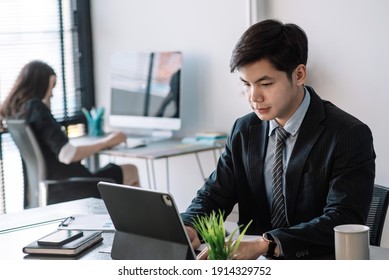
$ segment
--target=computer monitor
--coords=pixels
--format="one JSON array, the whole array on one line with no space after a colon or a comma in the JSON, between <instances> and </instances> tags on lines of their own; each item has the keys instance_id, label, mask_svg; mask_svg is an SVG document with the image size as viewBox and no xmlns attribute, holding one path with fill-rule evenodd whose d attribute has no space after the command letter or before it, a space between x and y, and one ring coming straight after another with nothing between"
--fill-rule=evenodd
<instances>
[{"instance_id":1,"label":"computer monitor","mask_svg":"<svg viewBox=\"0 0 389 280\"><path fill-rule=\"evenodd\" d=\"M181 108L180 104L182 89L181 77L182 61L182 56L181 52L137 52L133 51L124 53L113 53L111 63L111 105L109 117L109 123L111 127L127 128L138 134L147 133L154 135L171 137L174 130L179 130L181 126Z\"/></svg>"}]
</instances>

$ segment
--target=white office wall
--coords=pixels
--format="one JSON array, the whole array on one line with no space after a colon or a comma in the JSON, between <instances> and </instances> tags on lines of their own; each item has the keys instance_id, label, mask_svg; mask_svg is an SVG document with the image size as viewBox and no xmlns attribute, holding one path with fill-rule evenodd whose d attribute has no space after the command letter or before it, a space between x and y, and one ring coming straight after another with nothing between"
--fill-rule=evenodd
<instances>
[{"instance_id":1,"label":"white office wall","mask_svg":"<svg viewBox=\"0 0 389 280\"><path fill-rule=\"evenodd\" d=\"M235 118L247 112L249 108L240 92L240 86L235 75L229 73L228 63L232 48L241 34L248 26L248 0L92 0L92 16L97 105L109 105L109 59L112 52L131 50L181 50L184 55L184 70L183 74L184 86L183 109L184 117L182 135L205 129L229 130ZM361 119L372 129L377 157L376 164L376 183L389 186L389 150L384 147L389 139L386 121L389 117L387 106L389 99L388 88L385 82L389 79L389 38L388 34L389 18L386 13L389 9L389 1L383 0L271 0L259 0L259 8L266 7L268 16L299 24L306 32L309 37L308 84L312 85L321 96ZM389 247L389 237L384 236L383 243ZM178 175L181 169L176 169Z\"/></svg>"},{"instance_id":2,"label":"white office wall","mask_svg":"<svg viewBox=\"0 0 389 280\"><path fill-rule=\"evenodd\" d=\"M248 26L248 1L244 0L133 0L91 0L96 92L98 105L109 105L110 79L110 57L113 52L122 52L134 50L145 51L172 50L178 50L183 52L183 124L179 135L192 134L200 130L210 129L216 129L228 132L236 117L246 112L248 107L241 93L241 88L236 76L229 72L229 58L233 47L240 35Z\"/></svg>"}]
</instances>

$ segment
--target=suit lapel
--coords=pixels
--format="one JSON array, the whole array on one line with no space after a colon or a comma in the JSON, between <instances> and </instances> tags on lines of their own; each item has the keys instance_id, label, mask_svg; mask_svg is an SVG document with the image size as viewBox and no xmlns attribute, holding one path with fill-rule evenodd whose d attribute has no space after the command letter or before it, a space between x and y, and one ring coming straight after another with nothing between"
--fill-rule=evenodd
<instances>
[{"instance_id":1,"label":"suit lapel","mask_svg":"<svg viewBox=\"0 0 389 280\"><path fill-rule=\"evenodd\" d=\"M286 213L289 226L292 222L291 217L293 218L297 195L299 191L300 183L303 170L305 161L310 153L312 148L322 132L324 128L319 122L325 117L325 114L323 104L321 98L312 90L314 89L307 87L311 94L311 101L310 105L299 130L299 134L289 161L286 173L286 182L285 195L287 203L286 206Z\"/></svg>"},{"instance_id":2,"label":"suit lapel","mask_svg":"<svg viewBox=\"0 0 389 280\"><path fill-rule=\"evenodd\" d=\"M268 139L267 135L269 126L267 121L262 121L260 125L251 126L250 129L249 141L248 150L248 166L250 183L255 199L261 210L264 215L261 216L268 217L270 213L268 200L264 183L263 171L267 145ZM262 211L269 211L269 214L263 213ZM267 205L267 207L262 207L263 205Z\"/></svg>"}]
</instances>

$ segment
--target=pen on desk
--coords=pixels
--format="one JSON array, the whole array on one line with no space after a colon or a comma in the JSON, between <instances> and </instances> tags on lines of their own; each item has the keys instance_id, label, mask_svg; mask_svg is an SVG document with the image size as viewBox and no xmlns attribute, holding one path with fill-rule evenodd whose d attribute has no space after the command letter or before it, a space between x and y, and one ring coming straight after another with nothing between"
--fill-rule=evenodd
<instances>
[{"instance_id":1,"label":"pen on desk","mask_svg":"<svg viewBox=\"0 0 389 280\"><path fill-rule=\"evenodd\" d=\"M68 217L64 220L61 222L59 226L67 227L75 218L76 217L70 216Z\"/></svg>"}]
</instances>

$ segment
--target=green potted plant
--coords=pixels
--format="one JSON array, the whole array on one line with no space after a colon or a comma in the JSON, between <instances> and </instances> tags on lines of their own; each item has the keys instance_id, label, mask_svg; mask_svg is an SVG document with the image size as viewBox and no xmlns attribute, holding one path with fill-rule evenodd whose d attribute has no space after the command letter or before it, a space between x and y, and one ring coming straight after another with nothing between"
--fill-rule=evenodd
<instances>
[{"instance_id":1,"label":"green potted plant","mask_svg":"<svg viewBox=\"0 0 389 280\"><path fill-rule=\"evenodd\" d=\"M224 222L223 214L219 209L219 214L216 214L214 210L209 216L198 216L193 225L196 230L202 237L208 248L208 259L213 260L223 260L232 259L233 256L238 248L241 241L244 235L252 221L249 222L234 242L234 237L239 228L238 226L226 240L226 232Z\"/></svg>"}]
</instances>

